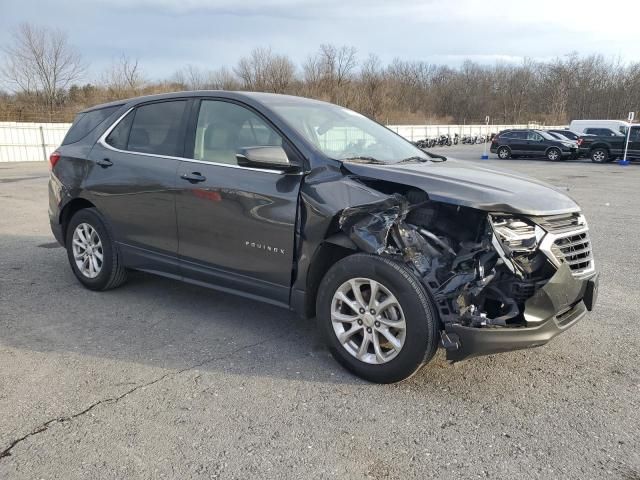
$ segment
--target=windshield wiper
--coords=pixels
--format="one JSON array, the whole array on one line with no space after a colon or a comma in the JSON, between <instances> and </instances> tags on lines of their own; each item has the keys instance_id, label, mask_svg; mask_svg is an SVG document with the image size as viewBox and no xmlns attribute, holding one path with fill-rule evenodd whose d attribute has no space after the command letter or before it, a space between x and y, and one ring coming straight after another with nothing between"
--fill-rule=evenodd
<instances>
[{"instance_id":1,"label":"windshield wiper","mask_svg":"<svg viewBox=\"0 0 640 480\"><path fill-rule=\"evenodd\" d=\"M447 157L446 157L442 155L436 154L429 151L423 150L425 154L427 154L432 162L443 162L447 160Z\"/></svg>"},{"instance_id":2,"label":"windshield wiper","mask_svg":"<svg viewBox=\"0 0 640 480\"><path fill-rule=\"evenodd\" d=\"M396 163L407 163L416 161L419 162L424 162L428 161L428 159L423 157L417 156L411 156L399 161L399 162Z\"/></svg>"},{"instance_id":3,"label":"windshield wiper","mask_svg":"<svg viewBox=\"0 0 640 480\"><path fill-rule=\"evenodd\" d=\"M386 162L384 162L373 157L367 156L353 156L355 157L350 157L341 159L341 161L346 161L356 163L360 163L381 164L386 164Z\"/></svg>"}]
</instances>

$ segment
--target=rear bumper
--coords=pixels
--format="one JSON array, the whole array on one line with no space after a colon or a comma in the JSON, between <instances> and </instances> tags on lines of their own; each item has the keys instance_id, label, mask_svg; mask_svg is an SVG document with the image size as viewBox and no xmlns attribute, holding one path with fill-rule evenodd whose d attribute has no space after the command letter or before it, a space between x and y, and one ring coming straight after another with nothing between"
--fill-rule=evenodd
<instances>
[{"instance_id":1,"label":"rear bumper","mask_svg":"<svg viewBox=\"0 0 640 480\"><path fill-rule=\"evenodd\" d=\"M62 225L56 221L52 219L50 219L50 225L52 233L56 240L60 245L64 247L64 240L62 230Z\"/></svg>"},{"instance_id":2,"label":"rear bumper","mask_svg":"<svg viewBox=\"0 0 640 480\"><path fill-rule=\"evenodd\" d=\"M595 274L589 278L568 280L572 284L551 281L526 303L525 310L535 311L535 316L544 319L533 326L518 328L495 327L491 328L477 328L454 324L445 325L445 333L447 340L447 360L457 361L474 357L540 346L545 344L577 323L588 311L592 310L597 297L598 285L598 276ZM566 299L568 292L574 292L574 298L568 309L557 306L560 298ZM567 274L560 269L556 275L564 280Z\"/></svg>"}]
</instances>

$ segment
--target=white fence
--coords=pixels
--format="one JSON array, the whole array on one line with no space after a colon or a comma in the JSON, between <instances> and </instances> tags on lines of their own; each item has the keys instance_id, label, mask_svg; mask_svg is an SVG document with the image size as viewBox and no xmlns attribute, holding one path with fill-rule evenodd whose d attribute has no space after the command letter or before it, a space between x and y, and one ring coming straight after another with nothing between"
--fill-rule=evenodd
<instances>
[{"instance_id":1,"label":"white fence","mask_svg":"<svg viewBox=\"0 0 640 480\"><path fill-rule=\"evenodd\" d=\"M71 125L67 123L34 123L0 122L0 162L47 161L49 155L59 146Z\"/></svg>"},{"instance_id":2,"label":"white fence","mask_svg":"<svg viewBox=\"0 0 640 480\"><path fill-rule=\"evenodd\" d=\"M34 123L0 122L0 162L46 161L49 155L59 146L71 125L67 123ZM473 136L494 133L511 128L539 128L543 129L556 128L564 128L564 126L542 126L535 124L522 124L519 125L388 125L390 129L411 141L448 134L452 137L457 134L461 137L465 135Z\"/></svg>"}]
</instances>

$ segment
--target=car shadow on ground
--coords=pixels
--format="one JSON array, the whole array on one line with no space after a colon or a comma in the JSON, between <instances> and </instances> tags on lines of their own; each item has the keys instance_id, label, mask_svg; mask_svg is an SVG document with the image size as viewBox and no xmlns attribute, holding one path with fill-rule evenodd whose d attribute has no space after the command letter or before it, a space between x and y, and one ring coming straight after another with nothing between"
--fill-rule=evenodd
<instances>
[{"instance_id":1,"label":"car shadow on ground","mask_svg":"<svg viewBox=\"0 0 640 480\"><path fill-rule=\"evenodd\" d=\"M11 256L0 286L0 304L7 314L2 321L3 334L0 343L13 348L60 354L83 355L176 370L195 368L204 371L220 371L224 373L343 384L367 384L346 371L331 357L318 333L314 320L304 320L287 310L238 296L141 272L131 272L127 283L117 289L105 292L94 292L81 287L68 265L65 251L46 236L14 237L0 236L0 247L10 251L12 246L22 245L25 258ZM490 357L452 366L445 360L443 351L439 351L434 360L403 386L434 381L447 383L477 375L480 382L486 376L477 367L486 362L495 368L496 362ZM505 368L513 372L528 370L531 366L521 352L503 355Z\"/></svg>"}]
</instances>

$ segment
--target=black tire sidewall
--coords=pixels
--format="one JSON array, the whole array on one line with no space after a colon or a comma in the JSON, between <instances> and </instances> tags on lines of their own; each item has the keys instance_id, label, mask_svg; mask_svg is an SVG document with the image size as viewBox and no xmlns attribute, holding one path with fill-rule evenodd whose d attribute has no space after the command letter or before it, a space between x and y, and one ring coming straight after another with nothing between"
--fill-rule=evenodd
<instances>
[{"instance_id":1,"label":"black tire sidewall","mask_svg":"<svg viewBox=\"0 0 640 480\"><path fill-rule=\"evenodd\" d=\"M499 147L497 151L497 154L500 159L507 159L511 157L511 152L509 148L507 147ZM507 153L507 155L503 157L502 155L501 157L501 151L506 151Z\"/></svg>"},{"instance_id":2,"label":"black tire sidewall","mask_svg":"<svg viewBox=\"0 0 640 480\"><path fill-rule=\"evenodd\" d=\"M112 274L113 268L113 247L112 238L103 220L99 214L95 209L82 209L75 214L69 222L66 233L65 244L67 247L67 255L73 272L77 279L87 288L93 290L104 290L108 284ZM73 233L77 226L82 223L86 223L92 226L97 232L100 238L103 249L103 262L101 272L94 278L88 278L81 273L76 264L73 256L72 241Z\"/></svg>"},{"instance_id":3,"label":"black tire sidewall","mask_svg":"<svg viewBox=\"0 0 640 480\"><path fill-rule=\"evenodd\" d=\"M553 161L557 161L562 159L562 154L559 148L551 147L547 152L546 156L548 160ZM554 151L557 152L558 156L555 160L550 158L550 154Z\"/></svg>"},{"instance_id":4,"label":"black tire sidewall","mask_svg":"<svg viewBox=\"0 0 640 480\"><path fill-rule=\"evenodd\" d=\"M605 149L601 148L597 148L592 151L590 156L592 161L595 163L605 163L609 160L609 156L607 151ZM602 161L596 160L595 161L594 156L598 151L602 151L604 153L605 157Z\"/></svg>"},{"instance_id":5,"label":"black tire sidewall","mask_svg":"<svg viewBox=\"0 0 640 480\"><path fill-rule=\"evenodd\" d=\"M317 319L320 330L334 358L348 370L367 380L379 383L393 383L409 377L433 357L437 348L439 337L438 321L430 299L419 281L407 267L395 261L395 267L386 262L393 262L374 255L354 254L341 260L331 267L321 282L317 298ZM402 308L407 326L405 342L399 354L392 360L383 364L375 365L362 362L354 357L341 345L334 332L331 319L331 302L336 289L346 281L358 277L369 278L380 282L396 296ZM411 284L400 271L411 276L415 283Z\"/></svg>"}]
</instances>

